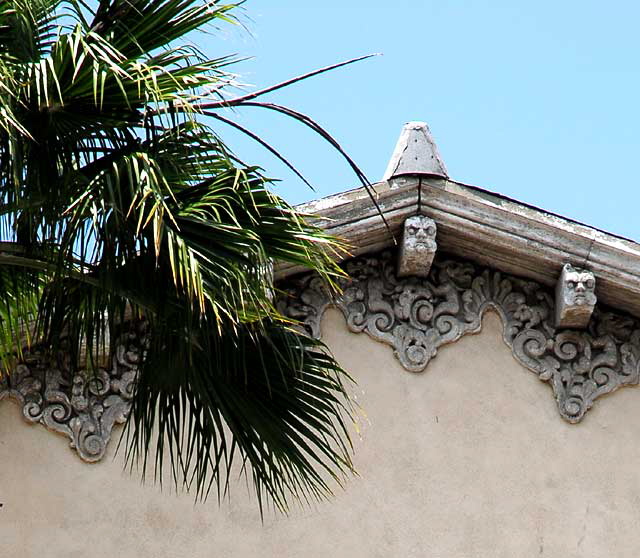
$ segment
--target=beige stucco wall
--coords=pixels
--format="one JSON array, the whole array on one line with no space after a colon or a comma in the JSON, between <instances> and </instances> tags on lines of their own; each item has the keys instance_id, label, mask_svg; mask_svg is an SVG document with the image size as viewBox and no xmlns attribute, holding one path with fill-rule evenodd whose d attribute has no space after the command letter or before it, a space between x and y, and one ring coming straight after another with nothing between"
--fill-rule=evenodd
<instances>
[{"instance_id":1,"label":"beige stucco wall","mask_svg":"<svg viewBox=\"0 0 640 558\"><path fill-rule=\"evenodd\" d=\"M261 525L255 501L248 498L241 484L234 490L232 500L218 507L216 500L194 506L191 496L164 494L121 471L121 462L110 459L96 465L83 464L67 446L67 440L23 421L17 406L5 401L0 410L0 556L33 557L278 557L495 557L536 556L559 557L638 557L640 551L640 390L627 388L599 401L581 425L569 425L560 419L549 387L516 363L501 340L499 320L494 314L486 316L483 332L442 349L425 374L409 374L397 364L390 349L365 336L348 333L338 312L332 311L324 319L324 336L336 355L359 381L359 399L369 415L362 423L361 439L356 439L356 461L361 475L331 502L293 513L289 518L269 514Z\"/></svg>"}]
</instances>

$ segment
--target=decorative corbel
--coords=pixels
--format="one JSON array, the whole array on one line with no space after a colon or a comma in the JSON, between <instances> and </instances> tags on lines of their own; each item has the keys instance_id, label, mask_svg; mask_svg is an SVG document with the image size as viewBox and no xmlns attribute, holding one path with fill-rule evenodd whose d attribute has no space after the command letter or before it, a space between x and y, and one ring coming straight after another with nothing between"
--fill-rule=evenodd
<instances>
[{"instance_id":1,"label":"decorative corbel","mask_svg":"<svg viewBox=\"0 0 640 558\"><path fill-rule=\"evenodd\" d=\"M564 328L586 328L593 312L597 299L595 293L595 276L591 271L573 266L567 263L563 267L556 286L556 326Z\"/></svg>"},{"instance_id":2,"label":"decorative corbel","mask_svg":"<svg viewBox=\"0 0 640 558\"><path fill-rule=\"evenodd\" d=\"M435 221L428 217L419 215L405 219L403 237L399 252L397 272L398 277L415 276L427 278L438 246L435 241L437 229Z\"/></svg>"}]
</instances>

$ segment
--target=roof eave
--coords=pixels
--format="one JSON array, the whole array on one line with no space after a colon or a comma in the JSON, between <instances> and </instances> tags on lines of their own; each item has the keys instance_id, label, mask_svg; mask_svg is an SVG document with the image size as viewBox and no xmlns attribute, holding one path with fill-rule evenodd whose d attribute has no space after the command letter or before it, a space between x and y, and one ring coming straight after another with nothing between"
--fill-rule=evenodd
<instances>
[{"instance_id":1,"label":"roof eave","mask_svg":"<svg viewBox=\"0 0 640 558\"><path fill-rule=\"evenodd\" d=\"M429 216L437 222L439 249L506 272L532 279L547 285L554 285L564 263L589 268L597 277L597 296L602 303L640 316L640 245L636 243L515 201L485 190L432 175L410 175L397 177L372 185L378 202L396 240L400 238L401 226L407 217L418 214ZM363 187L314 201L298 207L299 211L313 215L313 222L350 243L352 256L378 251L391 246L395 243ZM304 271L300 266L280 264L275 271L278 279Z\"/></svg>"}]
</instances>

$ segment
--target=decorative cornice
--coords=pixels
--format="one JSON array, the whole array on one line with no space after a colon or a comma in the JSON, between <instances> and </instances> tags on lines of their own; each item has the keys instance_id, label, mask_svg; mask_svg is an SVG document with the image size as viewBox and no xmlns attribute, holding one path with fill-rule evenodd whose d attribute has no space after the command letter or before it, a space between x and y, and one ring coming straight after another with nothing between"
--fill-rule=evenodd
<instances>
[{"instance_id":1,"label":"decorative cornice","mask_svg":"<svg viewBox=\"0 0 640 558\"><path fill-rule=\"evenodd\" d=\"M598 279L596 295L602 303L640 317L640 245L636 243L581 224L485 190L446 179L426 176L405 176L373 185L377 201L394 236L390 235L364 188L356 189L311 202L297 208L302 212L314 215L314 222L330 233L345 239L350 244L350 252L355 256L376 252L391 247L400 239L405 219L415 215L426 215L437 223L439 249L507 273L528 278L548 286L555 286L563 265L567 263L591 270ZM276 278L280 279L305 271L303 267L280 263L276 268Z\"/></svg>"},{"instance_id":2,"label":"decorative cornice","mask_svg":"<svg viewBox=\"0 0 640 558\"><path fill-rule=\"evenodd\" d=\"M144 338L144 324L138 324L137 328L121 335L113 345L110 368L101 368L92 373L83 370L74 372L70 366L68 354L62 349L55 359L45 359L44 353L35 348L25 356L24 362L16 367L11 374L0 377L0 401L5 398L12 398L21 406L23 415L27 421L41 424L51 430L64 435L70 439L70 445L85 462L97 462L104 456L114 425L124 422L129 414Z\"/></svg>"},{"instance_id":3,"label":"decorative cornice","mask_svg":"<svg viewBox=\"0 0 640 558\"><path fill-rule=\"evenodd\" d=\"M597 398L622 386L638 383L640 374L640 322L632 317L596 306L586 331L555 328L554 291L535 282L509 275L462 260L436 255L428 278L396 277L396 253L388 250L376 255L359 257L343 264L349 278L343 281L341 295L331 294L318 276L310 274L280 284L276 303L282 314L300 321L311 335L319 338L321 318L326 308L332 304L341 310L352 332L365 332L374 339L390 345L402 366L412 372L422 372L441 346L481 329L483 312L493 308L502 318L504 339L518 361L552 386L561 416L570 422L579 422ZM122 335L113 344L110 367L98 369L95 373L73 371L64 350L51 360L35 347L11 374L0 377L0 399L9 398L18 402L27 421L40 424L69 438L71 446L84 461L95 462L103 458L115 424L124 423L130 411L138 366L144 346L144 323Z\"/></svg>"},{"instance_id":4,"label":"decorative cornice","mask_svg":"<svg viewBox=\"0 0 640 558\"><path fill-rule=\"evenodd\" d=\"M561 417L572 423L579 422L597 398L622 386L638 383L640 371L640 323L634 318L597 307L585 331L555 328L554 291L532 281L509 275L462 260L437 255L428 279L396 277L395 253L385 250L380 254L353 259L343 265L350 279L343 282L341 295L331 294L317 276L307 275L281 285L278 307L284 314L301 322L311 335L319 337L321 319L325 309L332 304L341 310L351 332L365 332L374 339L390 345L402 366L413 373L423 371L442 345L456 341L464 335L481 330L483 313L490 308L500 314L503 324L503 338L519 362L552 387Z\"/></svg>"}]
</instances>

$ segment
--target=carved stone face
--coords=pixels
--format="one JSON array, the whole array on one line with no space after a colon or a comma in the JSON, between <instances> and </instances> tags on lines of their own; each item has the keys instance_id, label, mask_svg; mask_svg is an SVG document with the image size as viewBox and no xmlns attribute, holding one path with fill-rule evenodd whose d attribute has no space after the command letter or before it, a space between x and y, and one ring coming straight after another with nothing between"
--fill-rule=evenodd
<instances>
[{"instance_id":1,"label":"carved stone face","mask_svg":"<svg viewBox=\"0 0 640 558\"><path fill-rule=\"evenodd\" d=\"M556 289L556 325L560 327L576 327L583 328L587 326L597 300L595 293L595 278L592 272L582 269L576 268L569 264L564 264Z\"/></svg>"},{"instance_id":2,"label":"carved stone face","mask_svg":"<svg viewBox=\"0 0 640 558\"><path fill-rule=\"evenodd\" d=\"M595 305L596 301L595 291L595 280L594 276L591 272L574 268L570 264L566 264L563 269L562 276L562 280L564 284L563 291L565 304L578 306L585 305Z\"/></svg>"},{"instance_id":3,"label":"carved stone face","mask_svg":"<svg viewBox=\"0 0 640 558\"><path fill-rule=\"evenodd\" d=\"M437 230L435 222L431 219L425 216L415 216L405 219L403 238L399 253L398 272L398 277L409 276L427 277L437 248L435 239Z\"/></svg>"},{"instance_id":4,"label":"carved stone face","mask_svg":"<svg viewBox=\"0 0 640 558\"><path fill-rule=\"evenodd\" d=\"M414 216L406 219L404 227L404 242L416 250L427 250L435 252L436 248L435 238L436 236L436 226L434 221L428 217L420 216Z\"/></svg>"}]
</instances>

